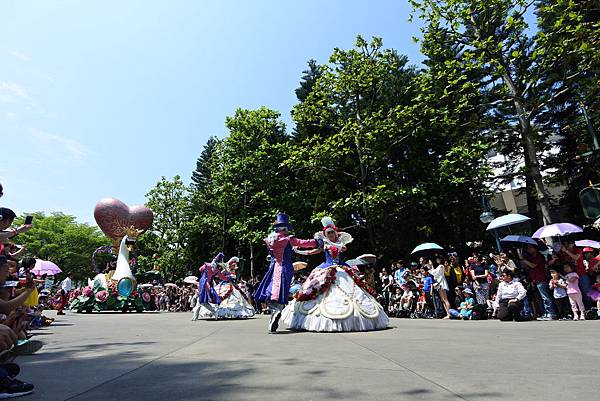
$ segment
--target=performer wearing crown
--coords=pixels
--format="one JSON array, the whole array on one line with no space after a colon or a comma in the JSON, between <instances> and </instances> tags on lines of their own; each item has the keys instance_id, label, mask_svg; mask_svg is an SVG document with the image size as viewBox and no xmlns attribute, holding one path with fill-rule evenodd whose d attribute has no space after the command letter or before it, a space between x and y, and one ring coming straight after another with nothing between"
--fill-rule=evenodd
<instances>
[{"instance_id":1,"label":"performer wearing crown","mask_svg":"<svg viewBox=\"0 0 600 401\"><path fill-rule=\"evenodd\" d=\"M286 307L282 313L283 322L292 329L325 332L365 331L384 329L389 325L389 319L382 307L371 293L374 292L363 281L356 270L340 260L341 253L346 251L346 246L354 239L347 233L339 231L330 217L322 219L323 231L314 234L319 244L319 249L307 251L295 251L306 255L325 252L325 262L314 269L295 296L293 301Z\"/></svg>"},{"instance_id":2,"label":"performer wearing crown","mask_svg":"<svg viewBox=\"0 0 600 401\"><path fill-rule=\"evenodd\" d=\"M236 283L239 257L232 257L227 263L223 265L226 279L219 284L216 288L217 293L221 300L217 311L219 318L248 318L255 315L255 311L253 307L247 300L245 296Z\"/></svg>"},{"instance_id":3,"label":"performer wearing crown","mask_svg":"<svg viewBox=\"0 0 600 401\"><path fill-rule=\"evenodd\" d=\"M214 319L218 319L218 305L221 302L213 285L213 277L216 276L225 281L226 277L221 271L219 265L224 256L223 253L219 253L213 260L211 263L204 263L199 270L202 275L199 283L198 296L197 302L192 311L193 315L192 321L198 320L202 313L204 317L203 308L208 310Z\"/></svg>"},{"instance_id":4,"label":"performer wearing crown","mask_svg":"<svg viewBox=\"0 0 600 401\"><path fill-rule=\"evenodd\" d=\"M279 320L281 316L281 311L288 302L288 295L291 283L294 273L294 269L292 263L292 247L305 248L313 248L317 247L317 241L313 239L311 240L301 240L289 234L291 227L288 214L283 213L277 213L277 220L273 226L274 232L265 239L271 257L271 261L269 269L255 292L255 299L259 302L267 302L271 311L271 318L269 324L269 332L273 333L277 331Z\"/></svg>"}]
</instances>

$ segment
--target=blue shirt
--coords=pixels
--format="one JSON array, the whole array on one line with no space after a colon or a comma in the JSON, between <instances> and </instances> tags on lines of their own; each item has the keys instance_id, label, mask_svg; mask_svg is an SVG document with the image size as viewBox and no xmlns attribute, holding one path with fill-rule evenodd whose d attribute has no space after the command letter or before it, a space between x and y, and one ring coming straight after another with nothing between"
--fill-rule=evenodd
<instances>
[{"instance_id":1,"label":"blue shirt","mask_svg":"<svg viewBox=\"0 0 600 401\"><path fill-rule=\"evenodd\" d=\"M430 275L423 277L423 290L426 294L427 293L431 292L431 289L433 284L433 280L431 275Z\"/></svg>"},{"instance_id":2,"label":"blue shirt","mask_svg":"<svg viewBox=\"0 0 600 401\"><path fill-rule=\"evenodd\" d=\"M401 285L406 283L406 279L404 277L405 272L406 274L407 269L405 268L399 268L394 274L394 279Z\"/></svg>"}]
</instances>

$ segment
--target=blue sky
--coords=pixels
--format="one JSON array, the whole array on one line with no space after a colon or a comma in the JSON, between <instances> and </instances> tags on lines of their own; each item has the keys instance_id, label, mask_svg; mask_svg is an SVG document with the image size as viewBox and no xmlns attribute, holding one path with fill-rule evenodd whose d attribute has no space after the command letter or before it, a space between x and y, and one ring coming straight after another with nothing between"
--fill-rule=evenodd
<instances>
[{"instance_id":1,"label":"blue sky","mask_svg":"<svg viewBox=\"0 0 600 401\"><path fill-rule=\"evenodd\" d=\"M294 93L307 60L313 58L321 63L326 62L334 47L351 48L357 35L383 37L385 46L397 49L416 64L422 59L411 36L418 35L418 25L407 22L410 9L406 1L261 1L41 1L5 0L0 3L0 137L4 152L0 166L0 179L6 190L0 204L12 208L18 213L34 211L64 211L92 224L94 202L106 196L116 197L131 205L143 203L145 194L161 176L172 177L179 174L188 182L196 160L209 135L225 136L224 119L238 108L256 108L264 105L280 111L284 120L290 124L290 111L296 100Z\"/></svg>"}]
</instances>

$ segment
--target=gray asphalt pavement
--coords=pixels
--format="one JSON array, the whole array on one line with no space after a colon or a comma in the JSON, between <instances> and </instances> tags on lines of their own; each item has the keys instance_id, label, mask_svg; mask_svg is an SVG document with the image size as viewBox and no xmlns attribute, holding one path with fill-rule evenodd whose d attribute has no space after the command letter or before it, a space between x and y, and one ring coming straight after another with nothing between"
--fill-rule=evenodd
<instances>
[{"instance_id":1,"label":"gray asphalt pavement","mask_svg":"<svg viewBox=\"0 0 600 401\"><path fill-rule=\"evenodd\" d=\"M526 322L414 320L392 319L392 328L380 332L332 334L282 331L274 336L266 333L266 317L233 321L190 321L191 313L154 313L132 314L109 313L105 314L71 314L59 317L53 326L37 332L36 339L44 341L44 346L37 354L16 359L22 368L22 379L36 384L36 392L23 400L91 400L157 400L164 401L187 400L375 400L597 400L600 396L600 382L598 374L600 321L574 322Z\"/></svg>"}]
</instances>

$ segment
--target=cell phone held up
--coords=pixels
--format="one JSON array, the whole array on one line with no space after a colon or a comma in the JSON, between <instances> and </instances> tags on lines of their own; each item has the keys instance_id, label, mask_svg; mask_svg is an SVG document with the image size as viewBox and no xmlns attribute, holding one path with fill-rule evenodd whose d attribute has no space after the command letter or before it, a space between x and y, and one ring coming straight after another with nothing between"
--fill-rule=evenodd
<instances>
[{"instance_id":1,"label":"cell phone held up","mask_svg":"<svg viewBox=\"0 0 600 401\"><path fill-rule=\"evenodd\" d=\"M24 222L24 225L31 225L33 220L34 215L27 215Z\"/></svg>"}]
</instances>

